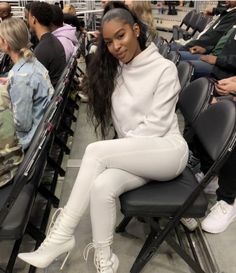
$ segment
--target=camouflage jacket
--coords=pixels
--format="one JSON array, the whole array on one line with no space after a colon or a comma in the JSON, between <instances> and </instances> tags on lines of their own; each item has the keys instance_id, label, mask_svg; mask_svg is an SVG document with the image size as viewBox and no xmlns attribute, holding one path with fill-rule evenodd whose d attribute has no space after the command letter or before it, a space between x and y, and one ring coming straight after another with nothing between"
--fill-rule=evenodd
<instances>
[{"instance_id":1,"label":"camouflage jacket","mask_svg":"<svg viewBox=\"0 0 236 273\"><path fill-rule=\"evenodd\" d=\"M7 89L7 85L0 85L0 187L1 187L11 181L16 173L19 165L23 159L23 152L21 147L16 136L16 133L14 121L11 105L10 98Z\"/></svg>"}]
</instances>

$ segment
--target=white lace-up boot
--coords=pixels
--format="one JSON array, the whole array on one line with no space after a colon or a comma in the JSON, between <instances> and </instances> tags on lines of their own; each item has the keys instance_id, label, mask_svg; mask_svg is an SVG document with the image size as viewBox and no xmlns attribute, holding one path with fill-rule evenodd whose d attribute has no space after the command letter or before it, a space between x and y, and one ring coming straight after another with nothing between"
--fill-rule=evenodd
<instances>
[{"instance_id":1,"label":"white lace-up boot","mask_svg":"<svg viewBox=\"0 0 236 273\"><path fill-rule=\"evenodd\" d=\"M59 256L67 252L67 254L62 264L61 269L62 269L71 251L75 245L75 239L73 234L79 220L78 217L74 216L64 208L64 209L61 208L56 211L53 216L49 227L47 236L41 245L36 251L29 253L21 253L17 256L24 261L34 266L39 268L43 268L47 267Z\"/></svg>"},{"instance_id":2,"label":"white lace-up boot","mask_svg":"<svg viewBox=\"0 0 236 273\"><path fill-rule=\"evenodd\" d=\"M119 261L117 256L113 253L112 253L110 245L96 247L95 244L91 243L85 248L84 253L84 259L87 261L90 249L95 248L94 260L94 264L97 270L97 273L116 273L119 265Z\"/></svg>"},{"instance_id":3,"label":"white lace-up boot","mask_svg":"<svg viewBox=\"0 0 236 273\"><path fill-rule=\"evenodd\" d=\"M219 200L211 209L211 211L207 216L202 222L201 225L203 230L208 232L211 233L218 233L222 232L227 229L227 228L236 218L236 201L235 203L231 205L222 200Z\"/></svg>"}]
</instances>

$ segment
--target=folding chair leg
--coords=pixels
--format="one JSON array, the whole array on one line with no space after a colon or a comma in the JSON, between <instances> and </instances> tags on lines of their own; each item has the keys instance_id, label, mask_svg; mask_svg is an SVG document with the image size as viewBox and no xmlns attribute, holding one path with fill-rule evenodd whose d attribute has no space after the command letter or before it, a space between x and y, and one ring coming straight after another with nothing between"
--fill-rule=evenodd
<instances>
[{"instance_id":1,"label":"folding chair leg","mask_svg":"<svg viewBox=\"0 0 236 273\"><path fill-rule=\"evenodd\" d=\"M57 136L55 136L55 140L56 144L58 144L67 155L70 154L70 148Z\"/></svg>"},{"instance_id":2,"label":"folding chair leg","mask_svg":"<svg viewBox=\"0 0 236 273\"><path fill-rule=\"evenodd\" d=\"M62 119L61 124L61 125L64 131L68 132L68 135L69 133L72 137L74 134L74 132Z\"/></svg>"},{"instance_id":3,"label":"folding chair leg","mask_svg":"<svg viewBox=\"0 0 236 273\"><path fill-rule=\"evenodd\" d=\"M165 240L187 264L195 271L193 272L200 273L207 273L203 270L202 270L201 266L190 257L171 237L167 237Z\"/></svg>"},{"instance_id":4,"label":"folding chair leg","mask_svg":"<svg viewBox=\"0 0 236 273\"><path fill-rule=\"evenodd\" d=\"M157 238L157 231L153 230L151 230L151 231L143 246L136 259L130 271L132 273L139 273L146 264L152 257L155 252L156 252L157 248L156 246L155 248L155 242Z\"/></svg>"},{"instance_id":5,"label":"folding chair leg","mask_svg":"<svg viewBox=\"0 0 236 273\"><path fill-rule=\"evenodd\" d=\"M15 263L20 247L21 243L22 243L23 237L15 241L12 252L7 265L6 270L5 272L8 273L12 273L13 271L13 270Z\"/></svg>"},{"instance_id":6,"label":"folding chair leg","mask_svg":"<svg viewBox=\"0 0 236 273\"><path fill-rule=\"evenodd\" d=\"M116 233L120 233L125 232L125 229L127 225L128 225L132 218L133 217L124 217L122 221L120 223L116 228L115 231Z\"/></svg>"},{"instance_id":7,"label":"folding chair leg","mask_svg":"<svg viewBox=\"0 0 236 273\"><path fill-rule=\"evenodd\" d=\"M54 208L58 208L59 204L59 202L60 200L51 192L45 187L41 184L38 190L40 194L48 200L50 199L51 202Z\"/></svg>"},{"instance_id":8,"label":"folding chair leg","mask_svg":"<svg viewBox=\"0 0 236 273\"><path fill-rule=\"evenodd\" d=\"M49 165L56 171L58 172L60 176L64 177L65 175L65 170L60 167L54 159L53 159L49 156L48 155L48 160L47 160Z\"/></svg>"}]
</instances>

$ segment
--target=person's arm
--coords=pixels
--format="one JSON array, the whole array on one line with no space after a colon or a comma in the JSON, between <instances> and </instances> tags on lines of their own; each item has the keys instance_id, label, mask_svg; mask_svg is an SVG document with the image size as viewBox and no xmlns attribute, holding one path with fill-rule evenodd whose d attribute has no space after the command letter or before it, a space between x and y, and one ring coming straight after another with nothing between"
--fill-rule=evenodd
<instances>
[{"instance_id":1,"label":"person's arm","mask_svg":"<svg viewBox=\"0 0 236 273\"><path fill-rule=\"evenodd\" d=\"M225 55L221 54L217 57L216 64L216 65L223 69L225 69L229 71L234 71L235 73L236 69L236 55Z\"/></svg>"},{"instance_id":2,"label":"person's arm","mask_svg":"<svg viewBox=\"0 0 236 273\"><path fill-rule=\"evenodd\" d=\"M20 77L16 77L9 86L10 90L9 90L13 108L14 118L16 126L16 130L19 132L28 132L32 128L33 118L33 100L32 95L33 97L33 91L31 87L27 84L25 80L21 81Z\"/></svg>"},{"instance_id":3,"label":"person's arm","mask_svg":"<svg viewBox=\"0 0 236 273\"><path fill-rule=\"evenodd\" d=\"M217 61L217 56L211 55L203 55L200 57L200 61L201 60L210 64L215 65Z\"/></svg>"},{"instance_id":4,"label":"person's arm","mask_svg":"<svg viewBox=\"0 0 236 273\"><path fill-rule=\"evenodd\" d=\"M126 137L139 136L147 136L151 135L164 136L170 129L175 118L176 103L177 103L180 86L176 67L171 62L163 71L161 75L157 84L156 89L153 95L152 103L149 111L144 117L144 121L137 126L134 130L130 130L127 134Z\"/></svg>"},{"instance_id":5,"label":"person's arm","mask_svg":"<svg viewBox=\"0 0 236 273\"><path fill-rule=\"evenodd\" d=\"M236 77L229 77L231 78L227 78L219 81L218 82L216 85L216 89L217 93L219 93L221 95L227 95L231 93L232 93L236 94Z\"/></svg>"}]
</instances>

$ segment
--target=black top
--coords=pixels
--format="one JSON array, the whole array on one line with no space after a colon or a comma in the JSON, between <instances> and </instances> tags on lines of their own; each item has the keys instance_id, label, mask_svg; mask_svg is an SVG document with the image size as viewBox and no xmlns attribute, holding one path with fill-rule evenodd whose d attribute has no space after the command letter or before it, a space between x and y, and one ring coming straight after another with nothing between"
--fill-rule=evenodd
<instances>
[{"instance_id":1,"label":"black top","mask_svg":"<svg viewBox=\"0 0 236 273\"><path fill-rule=\"evenodd\" d=\"M85 26L84 21L80 19L73 15L65 13L63 16L64 16L64 23L68 24L74 27L76 27L77 32L78 31L81 31L83 27L84 28Z\"/></svg>"},{"instance_id":2,"label":"black top","mask_svg":"<svg viewBox=\"0 0 236 273\"><path fill-rule=\"evenodd\" d=\"M186 47L189 48L197 45L205 48L209 53L213 49L221 37L226 33L227 33L230 28L235 24L236 20L236 9L231 9L233 10L226 10L222 12L220 16L208 30L197 40L193 40L186 44Z\"/></svg>"},{"instance_id":3,"label":"black top","mask_svg":"<svg viewBox=\"0 0 236 273\"><path fill-rule=\"evenodd\" d=\"M66 61L65 52L63 47L59 40L52 34L48 32L48 33L43 34L39 42L34 51L34 53L37 58L45 67L48 70L50 79L53 86L55 87L66 65Z\"/></svg>"},{"instance_id":4,"label":"black top","mask_svg":"<svg viewBox=\"0 0 236 273\"><path fill-rule=\"evenodd\" d=\"M212 76L219 80L222 79L230 77L236 75L236 28L231 34L225 44L220 55L218 57L217 55L217 60L212 72Z\"/></svg>"}]
</instances>

